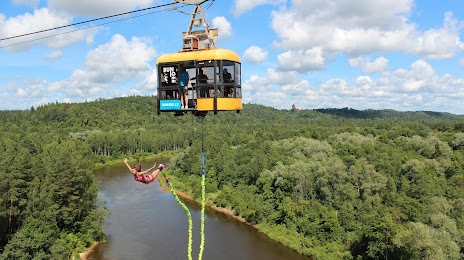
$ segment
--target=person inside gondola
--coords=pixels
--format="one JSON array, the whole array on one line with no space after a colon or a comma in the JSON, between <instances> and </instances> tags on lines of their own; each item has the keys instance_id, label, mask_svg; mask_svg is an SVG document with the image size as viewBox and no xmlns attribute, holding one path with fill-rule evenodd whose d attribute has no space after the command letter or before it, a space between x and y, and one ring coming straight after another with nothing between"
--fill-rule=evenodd
<instances>
[{"instance_id":1,"label":"person inside gondola","mask_svg":"<svg viewBox=\"0 0 464 260\"><path fill-rule=\"evenodd\" d=\"M233 79L232 78L231 73L228 72L227 68L224 68L223 71L224 83L233 83Z\"/></svg>"},{"instance_id":2,"label":"person inside gondola","mask_svg":"<svg viewBox=\"0 0 464 260\"><path fill-rule=\"evenodd\" d=\"M208 77L205 73L204 75L203 68L202 70L200 67L198 76L195 77L190 80L195 80L197 77L200 84L206 84L208 79ZM200 86L200 97L209 97L208 88L204 86Z\"/></svg>"},{"instance_id":3,"label":"person inside gondola","mask_svg":"<svg viewBox=\"0 0 464 260\"><path fill-rule=\"evenodd\" d=\"M181 64L180 69L181 70L180 75L180 89L181 103L182 109L187 109L188 107L188 87L189 79L190 81L189 75L183 64Z\"/></svg>"},{"instance_id":4,"label":"person inside gondola","mask_svg":"<svg viewBox=\"0 0 464 260\"><path fill-rule=\"evenodd\" d=\"M224 83L233 83L233 80L231 75L228 71L226 67L225 69L224 67L223 72ZM231 94L232 94L232 88L229 86L225 86L225 91L224 96L227 97Z\"/></svg>"}]
</instances>

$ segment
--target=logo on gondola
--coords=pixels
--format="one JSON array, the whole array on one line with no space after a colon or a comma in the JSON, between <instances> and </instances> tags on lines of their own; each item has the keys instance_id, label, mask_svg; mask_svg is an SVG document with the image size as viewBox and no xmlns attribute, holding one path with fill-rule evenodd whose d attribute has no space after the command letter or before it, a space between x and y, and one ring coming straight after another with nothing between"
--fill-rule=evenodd
<instances>
[{"instance_id":1,"label":"logo on gondola","mask_svg":"<svg viewBox=\"0 0 464 260\"><path fill-rule=\"evenodd\" d=\"M163 67L163 79L166 84L177 84L177 67L170 66L168 67Z\"/></svg>"},{"instance_id":2,"label":"logo on gondola","mask_svg":"<svg viewBox=\"0 0 464 260\"><path fill-rule=\"evenodd\" d=\"M181 107L181 101L179 100L161 100L160 103L160 110L167 110L180 109Z\"/></svg>"}]
</instances>

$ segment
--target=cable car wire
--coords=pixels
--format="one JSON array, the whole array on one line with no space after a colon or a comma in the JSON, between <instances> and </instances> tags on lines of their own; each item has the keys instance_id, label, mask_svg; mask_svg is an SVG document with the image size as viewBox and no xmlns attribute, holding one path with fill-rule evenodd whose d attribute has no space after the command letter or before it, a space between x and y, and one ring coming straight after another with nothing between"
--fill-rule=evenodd
<instances>
[{"instance_id":1,"label":"cable car wire","mask_svg":"<svg viewBox=\"0 0 464 260\"><path fill-rule=\"evenodd\" d=\"M205 12L213 5L215 0L212 0L212 1L208 6L207 5L203 11ZM192 13L184 12L180 10L176 10L179 12L187 15L191 15L198 14L198 12L196 13ZM200 4L202 4L206 2L205 0L203 3Z\"/></svg>"},{"instance_id":2,"label":"cable car wire","mask_svg":"<svg viewBox=\"0 0 464 260\"><path fill-rule=\"evenodd\" d=\"M151 12L144 14L139 15L121 19L100 24L81 28L70 31L59 33L52 35L42 37L21 42L3 46L0 46L0 48L5 48L9 47L23 44L35 41L37 41L45 39L62 35L79 31L101 26L122 21L140 17L157 13L166 12L164 11L169 11L172 9L166 9L159 11ZM187 6L185 5L181 7L179 8L183 8Z\"/></svg>"},{"instance_id":3,"label":"cable car wire","mask_svg":"<svg viewBox=\"0 0 464 260\"><path fill-rule=\"evenodd\" d=\"M57 27L38 31L9 37L3 38L0 39L0 41L2 41L17 38L26 36L45 32L64 28L73 26L87 23L106 19L115 17L134 13L164 7L174 5L179 3L168 3L170 4L165 4L136 10L117 14L104 17L102 17L81 22L71 24Z\"/></svg>"}]
</instances>

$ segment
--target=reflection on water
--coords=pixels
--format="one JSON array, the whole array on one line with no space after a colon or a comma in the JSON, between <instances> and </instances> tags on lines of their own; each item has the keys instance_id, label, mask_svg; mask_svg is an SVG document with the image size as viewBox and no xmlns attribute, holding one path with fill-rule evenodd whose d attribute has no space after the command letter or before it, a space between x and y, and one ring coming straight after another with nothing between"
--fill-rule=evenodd
<instances>
[{"instance_id":1,"label":"reflection on water","mask_svg":"<svg viewBox=\"0 0 464 260\"><path fill-rule=\"evenodd\" d=\"M132 175L122 162L117 166L104 168L96 171L97 178L100 182L100 188L99 197L108 201L108 207L113 211L106 226L107 242L99 246L89 255L90 259L187 259L188 227L188 219L184 211L175 201L171 193L162 190L157 181L147 185L134 181ZM251 227L237 221L230 217L206 208L205 221L205 249L202 258L206 260L227 259L259 259L274 260L281 259L298 260L309 259L282 245L268 238ZM201 214L199 205L195 202L183 200L191 212L193 223L193 247L192 258L197 260L199 251ZM152 166L154 162L150 161L142 163L143 170ZM157 163L167 163L161 160Z\"/></svg>"}]
</instances>

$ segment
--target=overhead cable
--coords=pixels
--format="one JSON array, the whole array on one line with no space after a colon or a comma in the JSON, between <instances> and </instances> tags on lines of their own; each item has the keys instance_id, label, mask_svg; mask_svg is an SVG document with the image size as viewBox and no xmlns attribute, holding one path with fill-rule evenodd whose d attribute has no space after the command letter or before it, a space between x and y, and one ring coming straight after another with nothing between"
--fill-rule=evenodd
<instances>
[{"instance_id":1,"label":"overhead cable","mask_svg":"<svg viewBox=\"0 0 464 260\"><path fill-rule=\"evenodd\" d=\"M171 11L170 8L169 9L165 9L158 11L151 12L139 15L129 17L117 20L104 23L96 25L89 26L69 31L55 34L38 38L33 39L16 43L8 45L2 46L0 46L0 48L5 48L18 45L49 38L70 33L88 29L105 25L131 19L140 17L157 13L160 13L166 11ZM183 6L184 7L179 7L181 8L185 7Z\"/></svg>"},{"instance_id":2,"label":"overhead cable","mask_svg":"<svg viewBox=\"0 0 464 260\"><path fill-rule=\"evenodd\" d=\"M117 14L98 18L80 22L62 26L57 27L38 31L9 37L3 38L0 39L0 41L2 41L17 38L31 35L46 32L64 28L73 26L87 23L106 19L115 17L134 13L164 7L177 4L178 3L168 3L170 4L165 4L136 10Z\"/></svg>"}]
</instances>

